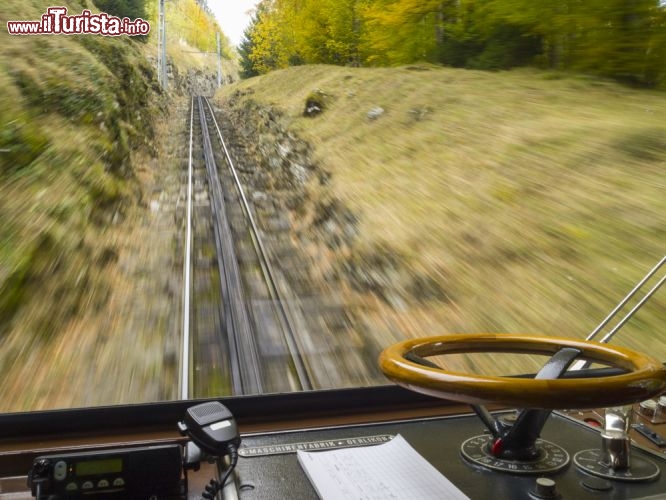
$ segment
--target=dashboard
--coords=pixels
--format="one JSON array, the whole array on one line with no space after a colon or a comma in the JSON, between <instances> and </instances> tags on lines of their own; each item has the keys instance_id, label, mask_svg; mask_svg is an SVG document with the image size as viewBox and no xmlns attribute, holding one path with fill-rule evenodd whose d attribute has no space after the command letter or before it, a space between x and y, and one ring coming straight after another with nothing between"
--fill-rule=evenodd
<instances>
[{"instance_id":1,"label":"dashboard","mask_svg":"<svg viewBox=\"0 0 666 500\"><path fill-rule=\"evenodd\" d=\"M540 438L564 450L569 460L556 472L503 472L471 462L460 452L463 444L484 434L484 426L468 406L419 395L394 386L381 387L261 396L234 397L221 400L236 417L241 435L238 463L220 498L231 499L317 499L317 493L297 460L295 451L381 445L399 434L426 460L471 499L498 498L516 499L553 498L586 498L649 499L662 498L666 492L666 479L662 472L666 463L666 450L659 438L666 438L666 425L643 405L634 405L633 425L630 430L632 463L650 462L658 468L657 475L646 480L608 479L584 472L576 465L577 453L601 448L600 429L604 415L603 410L569 410L552 412ZM176 424L197 400L153 404L7 415L0 416L0 499L33 498L27 485L27 474L36 458L48 454L71 453L98 453L104 450L176 445L184 448L188 440L179 433ZM189 470L187 486L178 498L200 498L205 485L219 473L215 464L202 463L199 470ZM95 472L95 467L118 463L88 460L83 469ZM512 410L490 407L494 415L503 418L515 414ZM638 431L644 427L648 433Z\"/></svg>"}]
</instances>

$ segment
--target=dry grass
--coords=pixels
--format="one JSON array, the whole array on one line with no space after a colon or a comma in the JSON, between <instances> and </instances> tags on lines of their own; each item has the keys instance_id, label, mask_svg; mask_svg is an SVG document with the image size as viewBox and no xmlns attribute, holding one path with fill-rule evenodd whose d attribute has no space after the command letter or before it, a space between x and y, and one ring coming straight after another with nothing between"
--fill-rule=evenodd
<instances>
[{"instance_id":1,"label":"dry grass","mask_svg":"<svg viewBox=\"0 0 666 500\"><path fill-rule=\"evenodd\" d=\"M316 147L316 161L332 173L333 193L359 216L363 236L354 250L369 253L381 247L399 255L410 272L434 277L446 293L446 299L421 303L407 299L409 307L401 311L382 303L366 303L368 320L377 326L384 343L392 338L448 332L498 331L529 332L583 338L666 251L666 95L579 77L559 77L533 70L491 73L430 67L367 69L309 66L274 72L220 91L223 99L238 89L253 89L250 98L282 108L291 121L291 128ZM666 345L659 338L666 310L663 295L644 309L618 342L647 349L666 360ZM329 96L326 112L315 118L302 117L306 96L317 87ZM369 120L366 112L379 105L386 111L377 120Z\"/></svg>"}]
</instances>

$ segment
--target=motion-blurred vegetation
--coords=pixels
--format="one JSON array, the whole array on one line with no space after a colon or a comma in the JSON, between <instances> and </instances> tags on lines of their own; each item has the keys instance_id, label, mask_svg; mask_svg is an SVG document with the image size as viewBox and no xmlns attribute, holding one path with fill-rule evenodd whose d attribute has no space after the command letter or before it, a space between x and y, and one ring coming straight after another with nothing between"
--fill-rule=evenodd
<instances>
[{"instance_id":1,"label":"motion-blurred vegetation","mask_svg":"<svg viewBox=\"0 0 666 500\"><path fill-rule=\"evenodd\" d=\"M288 66L309 63L384 66L424 61L458 67L494 70L529 65L552 69L582 72L616 79L626 83L655 87L666 87L666 5L658 0L476 0L263 0L257 7L253 22L247 30L240 49L245 77Z\"/></svg>"},{"instance_id":2,"label":"motion-blurred vegetation","mask_svg":"<svg viewBox=\"0 0 666 500\"><path fill-rule=\"evenodd\" d=\"M39 20L53 2L5 0L0 7L0 257L0 371L3 377L0 409L30 409L122 399L140 401L165 395L160 384L155 384L155 373L161 371L164 329L130 332L107 314L119 276L116 264L122 257L122 243L132 231L138 214L145 213L146 167L157 153L156 128L166 115L167 104L157 82L154 67L157 41L157 2L145 0L66 0L57 4L67 7L69 15L76 15L84 9L124 17L149 19L152 29L148 37L62 36L10 36L6 30L6 20ZM190 68L215 70L214 58L182 51L215 51L215 33L220 29L203 0L171 0L167 3L168 59L174 73L186 73ZM119 386L98 387L91 400L85 395L90 379L115 370ZM158 356L149 362L148 346L133 362L124 350L128 344L125 335L131 335L134 345L158 345ZM69 380L70 389L63 391L51 383L58 375ZM111 351L107 365L100 361L102 345ZM223 49L229 52L228 43L222 34ZM105 391L116 392L116 396L102 396ZM145 396L149 384L153 396ZM92 366L106 366L98 372Z\"/></svg>"},{"instance_id":3,"label":"motion-blurred vegetation","mask_svg":"<svg viewBox=\"0 0 666 500\"><path fill-rule=\"evenodd\" d=\"M633 88L600 79L527 68L495 73L419 64L395 68L347 68L321 65L292 67L252 78L218 92L240 109L251 101L280 108L290 129L315 147L314 163L330 175L324 184L312 179L309 200L335 199L349 209L358 220L358 236L352 244L331 245L330 252L317 257L322 272L346 277L351 305L366 341L376 340L378 349L398 339L455 332L512 332L583 338L664 254L666 235L666 93ZM662 289L613 341L666 359L666 344L661 337L666 300ZM530 372L520 357L500 365L496 357L467 369L494 369L495 373ZM315 118L303 117L303 109L313 90L327 96L326 109ZM372 120L369 112L379 106L384 112Z\"/></svg>"},{"instance_id":4,"label":"motion-blurred vegetation","mask_svg":"<svg viewBox=\"0 0 666 500\"><path fill-rule=\"evenodd\" d=\"M91 285L96 267L84 262L96 252L93 235L123 210L124 201L133 199L131 150L149 145L153 134L152 69L143 57L141 44L126 37L76 36L10 36L4 33L0 61L0 252L0 335L5 336L16 328L28 335L44 339L51 338L79 308L87 293L96 293ZM3 19L39 19L49 5L12 1L3 3ZM41 295L48 292L61 301L53 308L45 304ZM65 2L70 12L80 11L81 4Z\"/></svg>"}]
</instances>

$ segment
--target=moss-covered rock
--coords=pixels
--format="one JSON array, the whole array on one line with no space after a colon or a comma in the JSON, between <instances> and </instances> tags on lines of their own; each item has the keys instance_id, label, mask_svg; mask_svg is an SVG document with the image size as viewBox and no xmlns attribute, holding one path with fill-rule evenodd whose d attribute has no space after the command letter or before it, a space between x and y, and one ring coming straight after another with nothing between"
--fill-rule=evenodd
<instances>
[{"instance_id":1,"label":"moss-covered rock","mask_svg":"<svg viewBox=\"0 0 666 500\"><path fill-rule=\"evenodd\" d=\"M316 89L307 95L305 102L305 107L303 112L303 116L310 117L316 116L324 112L331 98L330 96L320 89Z\"/></svg>"}]
</instances>

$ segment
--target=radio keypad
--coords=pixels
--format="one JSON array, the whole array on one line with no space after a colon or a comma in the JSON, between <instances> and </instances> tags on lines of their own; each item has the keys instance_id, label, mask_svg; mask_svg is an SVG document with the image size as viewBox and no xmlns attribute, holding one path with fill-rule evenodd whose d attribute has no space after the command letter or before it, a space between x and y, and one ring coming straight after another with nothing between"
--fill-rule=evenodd
<instances>
[{"instance_id":1,"label":"radio keypad","mask_svg":"<svg viewBox=\"0 0 666 500\"><path fill-rule=\"evenodd\" d=\"M79 487L82 490L103 489L107 489L111 487L111 483L107 478L103 478L98 480L96 486L92 480L85 481L79 486L78 482L72 481L67 483L65 487L66 491L74 492L79 490ZM113 480L113 487L117 488L124 487L125 483L123 477L118 477Z\"/></svg>"}]
</instances>

